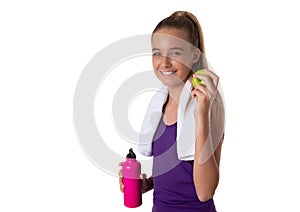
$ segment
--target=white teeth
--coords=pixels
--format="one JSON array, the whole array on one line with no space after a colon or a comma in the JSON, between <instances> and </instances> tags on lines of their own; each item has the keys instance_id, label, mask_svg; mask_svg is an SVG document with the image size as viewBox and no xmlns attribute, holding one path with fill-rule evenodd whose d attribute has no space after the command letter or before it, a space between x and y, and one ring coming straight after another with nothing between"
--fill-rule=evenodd
<instances>
[{"instance_id":1,"label":"white teeth","mask_svg":"<svg viewBox=\"0 0 300 212\"><path fill-rule=\"evenodd\" d=\"M175 73L175 71L163 72L162 70L160 73L167 76L167 75L171 75Z\"/></svg>"}]
</instances>

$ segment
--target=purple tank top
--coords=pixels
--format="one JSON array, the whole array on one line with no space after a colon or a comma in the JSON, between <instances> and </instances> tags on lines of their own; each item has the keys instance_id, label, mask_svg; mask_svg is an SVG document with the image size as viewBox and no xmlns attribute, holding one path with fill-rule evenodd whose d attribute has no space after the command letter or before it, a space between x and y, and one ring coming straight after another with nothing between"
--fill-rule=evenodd
<instances>
[{"instance_id":1,"label":"purple tank top","mask_svg":"<svg viewBox=\"0 0 300 212\"><path fill-rule=\"evenodd\" d=\"M196 193L193 181L193 161L180 161L177 156L176 145L177 123L170 125L165 125L163 121L161 120L155 135L153 145L153 181L154 185L153 200L153 207L152 212L216 212L213 199L211 199L205 202L200 202Z\"/></svg>"}]
</instances>

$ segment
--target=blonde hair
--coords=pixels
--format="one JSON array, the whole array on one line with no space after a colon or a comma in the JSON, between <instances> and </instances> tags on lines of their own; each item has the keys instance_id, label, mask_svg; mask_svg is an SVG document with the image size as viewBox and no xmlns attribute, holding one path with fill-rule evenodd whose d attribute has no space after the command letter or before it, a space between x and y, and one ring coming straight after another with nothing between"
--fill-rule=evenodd
<instances>
[{"instance_id":1,"label":"blonde hair","mask_svg":"<svg viewBox=\"0 0 300 212\"><path fill-rule=\"evenodd\" d=\"M207 68L207 63L205 55L205 50L203 34L201 26L197 18L192 13L185 11L177 11L173 13L168 17L159 22L158 24L153 31L153 33L163 28L174 28L183 30L188 33L189 41L191 44L199 49L201 53L200 56L199 61L194 64L192 70L193 71L195 71L201 69Z\"/></svg>"}]
</instances>

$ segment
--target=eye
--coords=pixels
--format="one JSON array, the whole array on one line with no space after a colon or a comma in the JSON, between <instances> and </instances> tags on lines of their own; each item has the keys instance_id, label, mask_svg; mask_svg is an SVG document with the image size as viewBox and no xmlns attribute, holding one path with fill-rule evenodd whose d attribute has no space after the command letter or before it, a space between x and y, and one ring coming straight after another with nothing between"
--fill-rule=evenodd
<instances>
[{"instance_id":1,"label":"eye","mask_svg":"<svg viewBox=\"0 0 300 212\"><path fill-rule=\"evenodd\" d=\"M174 57L182 55L183 54L179 51L171 51L170 54L171 57Z\"/></svg>"},{"instance_id":2,"label":"eye","mask_svg":"<svg viewBox=\"0 0 300 212\"><path fill-rule=\"evenodd\" d=\"M153 52L153 56L161 56L161 52L155 51L157 52Z\"/></svg>"}]
</instances>

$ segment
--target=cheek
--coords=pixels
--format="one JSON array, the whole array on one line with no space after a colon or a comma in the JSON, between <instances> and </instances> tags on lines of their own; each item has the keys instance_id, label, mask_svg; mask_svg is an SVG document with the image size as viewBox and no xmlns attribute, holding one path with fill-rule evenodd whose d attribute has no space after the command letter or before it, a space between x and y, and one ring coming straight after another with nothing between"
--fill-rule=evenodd
<instances>
[{"instance_id":1,"label":"cheek","mask_svg":"<svg viewBox=\"0 0 300 212\"><path fill-rule=\"evenodd\" d=\"M179 58L175 61L173 62L177 64L177 66L179 66L183 68L183 69L190 68L192 67L193 63L191 59L189 58Z\"/></svg>"},{"instance_id":2,"label":"cheek","mask_svg":"<svg viewBox=\"0 0 300 212\"><path fill-rule=\"evenodd\" d=\"M194 63L193 60L192 56L188 58L187 57L185 63L187 67L191 69Z\"/></svg>"},{"instance_id":3,"label":"cheek","mask_svg":"<svg viewBox=\"0 0 300 212\"><path fill-rule=\"evenodd\" d=\"M159 66L161 62L160 59L161 58L155 57L153 56L152 59L152 65L155 71Z\"/></svg>"},{"instance_id":4,"label":"cheek","mask_svg":"<svg viewBox=\"0 0 300 212\"><path fill-rule=\"evenodd\" d=\"M154 67L154 60L152 55L152 64Z\"/></svg>"}]
</instances>

